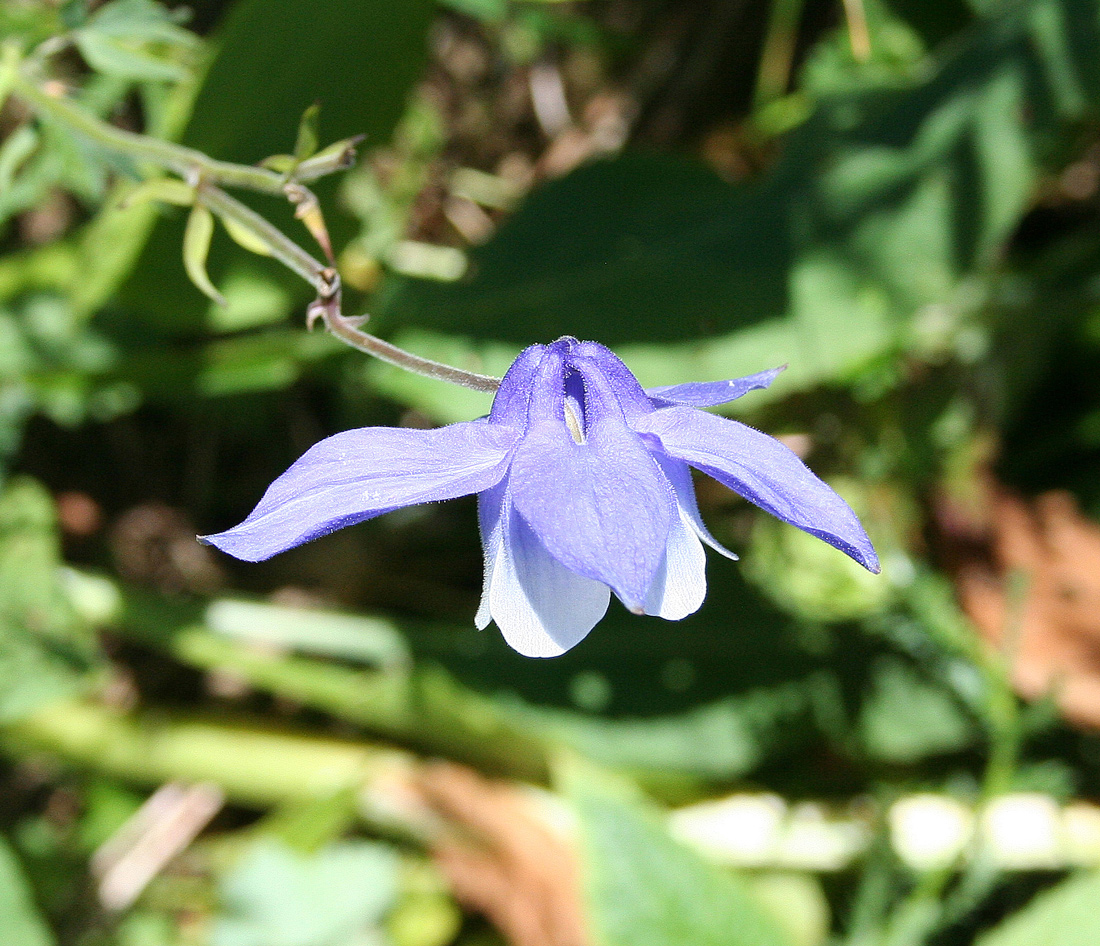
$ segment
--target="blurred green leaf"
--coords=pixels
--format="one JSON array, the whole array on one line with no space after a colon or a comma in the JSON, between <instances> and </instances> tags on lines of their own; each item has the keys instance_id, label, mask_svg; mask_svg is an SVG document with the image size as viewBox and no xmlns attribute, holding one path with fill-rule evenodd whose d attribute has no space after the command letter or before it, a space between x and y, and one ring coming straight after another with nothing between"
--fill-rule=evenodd
<instances>
[{"instance_id":1,"label":"blurred green leaf","mask_svg":"<svg viewBox=\"0 0 1100 946\"><path fill-rule=\"evenodd\" d=\"M428 0L412 0L397 4L384 0L332 0L323 4L302 3L297 0L244 0L230 5L225 19L214 33L217 52L195 101L182 142L220 159L250 164L289 150L294 143L299 119L315 102L320 105L319 139L329 141L365 133L373 146L387 142L427 56L427 31L435 6ZM165 331L186 332L199 328L205 309L202 300L189 286L175 258L181 238L180 222L164 220L156 227L122 293L123 305L146 325ZM266 261L260 271L287 289L295 299L307 300L310 288L274 261ZM226 240L215 244L209 267L214 282L241 259L241 251ZM289 209L267 204L263 212L295 238L305 233ZM325 212L333 240L339 245L350 236L348 222ZM324 203L332 193L333 185L322 181L317 188Z\"/></svg>"},{"instance_id":2,"label":"blurred green leaf","mask_svg":"<svg viewBox=\"0 0 1100 946\"><path fill-rule=\"evenodd\" d=\"M508 0L439 0L442 6L448 7L457 12L488 23L499 23L507 17L508 11Z\"/></svg>"},{"instance_id":3,"label":"blurred green leaf","mask_svg":"<svg viewBox=\"0 0 1100 946\"><path fill-rule=\"evenodd\" d=\"M165 7L150 0L114 0L99 8L72 36L76 46L92 68L102 73L140 81L179 81L187 77L187 69L179 62L180 54L194 50L199 44L198 37L178 25L177 18Z\"/></svg>"},{"instance_id":4,"label":"blurred green leaf","mask_svg":"<svg viewBox=\"0 0 1100 946\"><path fill-rule=\"evenodd\" d=\"M977 939L976 946L1074 946L1094 946L1100 939L1100 874L1088 871L1065 881L1038 896L1023 909L1010 917L998 927Z\"/></svg>"},{"instance_id":5,"label":"blurred green leaf","mask_svg":"<svg viewBox=\"0 0 1100 946\"><path fill-rule=\"evenodd\" d=\"M316 102L306 109L301 118L293 155L297 162L301 162L315 154L319 145L319 121L320 107Z\"/></svg>"},{"instance_id":6,"label":"blurred green leaf","mask_svg":"<svg viewBox=\"0 0 1100 946\"><path fill-rule=\"evenodd\" d=\"M263 646L334 657L383 668L407 668L411 661L407 644L391 622L358 615L290 608L266 603L221 599L210 604L205 613L205 622L217 634Z\"/></svg>"},{"instance_id":7,"label":"blurred green leaf","mask_svg":"<svg viewBox=\"0 0 1100 946\"><path fill-rule=\"evenodd\" d=\"M350 946L383 941L367 937L397 899L399 859L391 848L378 843L348 841L329 845L313 856L303 856L279 841L260 838L220 883L222 914L211 931L210 946Z\"/></svg>"},{"instance_id":8,"label":"blurred green leaf","mask_svg":"<svg viewBox=\"0 0 1100 946\"><path fill-rule=\"evenodd\" d=\"M24 877L14 852L4 839L0 836L0 941L6 946L52 946L54 938L40 916L33 902L31 890Z\"/></svg>"},{"instance_id":9,"label":"blurred green leaf","mask_svg":"<svg viewBox=\"0 0 1100 946\"><path fill-rule=\"evenodd\" d=\"M672 839L655 814L600 782L602 778L575 767L565 775L565 788L579 817L590 930L598 946L783 946L791 942L748 886L734 874L721 870Z\"/></svg>"},{"instance_id":10,"label":"blurred green leaf","mask_svg":"<svg viewBox=\"0 0 1100 946\"><path fill-rule=\"evenodd\" d=\"M1029 205L1041 168L1061 161L1075 126L1100 105L1100 13L1094 0L1035 0L1006 6L955 44L928 78L910 88L854 91L825 97L809 120L788 137L779 162L761 182L731 185L702 168L671 157L635 153L588 165L537 190L491 241L473 252L471 279L451 286L397 279L378 314L391 329L406 326L518 345L572 333L613 343L646 380L669 383L696 378L726 377L789 361L784 390L847 377L870 360L909 345L913 315L940 305L939 317L957 321L966 306L956 295L967 276L991 272L1001 248Z\"/></svg>"},{"instance_id":11,"label":"blurred green leaf","mask_svg":"<svg viewBox=\"0 0 1100 946\"><path fill-rule=\"evenodd\" d=\"M43 704L70 694L85 685L96 658L94 639L72 610L59 576L60 558L52 500L42 487L30 479L13 479L0 494L0 721L11 721L31 712Z\"/></svg>"},{"instance_id":12,"label":"blurred green leaf","mask_svg":"<svg viewBox=\"0 0 1100 946\"><path fill-rule=\"evenodd\" d=\"M933 755L960 751L978 742L980 732L974 721L945 689L924 678L914 667L895 658L884 657L877 660L871 670L869 691L861 707L859 721L864 750L870 758L892 763L911 764Z\"/></svg>"}]
</instances>

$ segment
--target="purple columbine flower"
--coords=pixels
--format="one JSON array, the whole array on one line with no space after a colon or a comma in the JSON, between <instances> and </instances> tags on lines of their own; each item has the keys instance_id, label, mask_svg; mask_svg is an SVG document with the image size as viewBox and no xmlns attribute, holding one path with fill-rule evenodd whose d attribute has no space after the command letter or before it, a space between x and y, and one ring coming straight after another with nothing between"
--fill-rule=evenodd
<instances>
[{"instance_id":1,"label":"purple columbine flower","mask_svg":"<svg viewBox=\"0 0 1100 946\"><path fill-rule=\"evenodd\" d=\"M730 381L687 384L644 390L623 362L605 346L565 337L550 345L532 345L519 355L500 385L488 418L431 430L363 428L337 434L316 444L272 484L255 509L240 525L203 540L242 560L258 561L335 530L410 505L477 493L485 564L483 595L475 623L482 629L494 620L511 646L524 656L555 657L579 643L605 614L612 590L631 611L678 620L699 609L706 591L704 543L734 559L708 532L698 512L689 466L702 470L771 514L828 542L874 573L879 571L877 556L860 522L847 504L780 442L744 424L702 411L771 384L781 368Z\"/></svg>"}]
</instances>

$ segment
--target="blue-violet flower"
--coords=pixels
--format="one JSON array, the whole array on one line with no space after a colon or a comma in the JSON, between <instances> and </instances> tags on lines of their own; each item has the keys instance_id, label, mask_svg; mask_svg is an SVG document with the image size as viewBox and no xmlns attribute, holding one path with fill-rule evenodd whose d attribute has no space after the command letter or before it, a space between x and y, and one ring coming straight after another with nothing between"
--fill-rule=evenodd
<instances>
[{"instance_id":1,"label":"blue-violet flower","mask_svg":"<svg viewBox=\"0 0 1100 946\"><path fill-rule=\"evenodd\" d=\"M483 595L475 622L480 629L495 621L509 644L522 655L547 657L561 654L582 640L606 612L612 590L631 611L678 620L699 609L706 591L704 543L734 559L709 533L698 512L689 465L705 472L771 514L826 541L877 573L877 555L852 509L781 442L743 424L700 410L770 385L780 368L732 381L684 384L645 391L622 361L603 345L569 338L524 349L503 379L488 418L429 430L376 427L343 431L316 444L271 485L255 509L240 525L204 540L241 560L258 561L332 531L405 506L477 493L485 563Z\"/></svg>"}]
</instances>

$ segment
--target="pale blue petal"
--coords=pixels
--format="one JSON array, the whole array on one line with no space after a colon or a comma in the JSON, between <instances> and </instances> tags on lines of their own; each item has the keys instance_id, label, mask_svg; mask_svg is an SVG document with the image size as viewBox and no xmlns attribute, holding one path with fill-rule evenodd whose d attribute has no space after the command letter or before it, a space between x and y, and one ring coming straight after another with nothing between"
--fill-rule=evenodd
<instances>
[{"instance_id":1,"label":"pale blue petal","mask_svg":"<svg viewBox=\"0 0 1100 946\"><path fill-rule=\"evenodd\" d=\"M648 397L633 374L623 361L609 349L599 343L587 341L577 344L569 355L569 364L582 373L589 384L596 384L606 389L606 396L614 398L619 409L628 420L654 409Z\"/></svg>"},{"instance_id":2,"label":"pale blue petal","mask_svg":"<svg viewBox=\"0 0 1100 946\"><path fill-rule=\"evenodd\" d=\"M738 556L718 542L709 531L702 518L697 505L694 486L688 464L662 453L656 451L653 455L661 470L672 486L681 515L686 516L694 532L703 542L722 555L737 562Z\"/></svg>"},{"instance_id":3,"label":"pale blue petal","mask_svg":"<svg viewBox=\"0 0 1100 946\"><path fill-rule=\"evenodd\" d=\"M547 350L546 346L532 345L522 351L512 364L502 380L495 396L489 417L491 422L521 428L526 425L528 401L531 387Z\"/></svg>"},{"instance_id":4,"label":"pale blue petal","mask_svg":"<svg viewBox=\"0 0 1100 946\"><path fill-rule=\"evenodd\" d=\"M664 558L645 600L645 613L671 620L679 620L695 612L702 604L706 594L705 555L702 544L696 535L689 517L683 509L679 509L672 521Z\"/></svg>"},{"instance_id":5,"label":"pale blue petal","mask_svg":"<svg viewBox=\"0 0 1100 946\"><path fill-rule=\"evenodd\" d=\"M256 562L343 527L407 505L452 498L486 489L501 480L507 468L506 459L519 434L512 428L483 423L462 423L434 430L390 428L364 428L343 432L317 443L271 485L253 512L239 526L201 539L238 558Z\"/></svg>"},{"instance_id":6,"label":"pale blue petal","mask_svg":"<svg viewBox=\"0 0 1100 946\"><path fill-rule=\"evenodd\" d=\"M751 391L767 388L786 367L782 366L737 379L709 382L696 382L646 389L646 393L655 407L676 406L709 407L724 404L739 398Z\"/></svg>"},{"instance_id":7,"label":"pale blue petal","mask_svg":"<svg viewBox=\"0 0 1100 946\"><path fill-rule=\"evenodd\" d=\"M777 440L738 422L689 408L672 407L655 411L634 423L637 430L657 436L667 453L704 471L771 514L816 536L844 552L872 572L880 571L877 556L867 535L854 513L841 497L807 468L795 454Z\"/></svg>"},{"instance_id":8,"label":"pale blue petal","mask_svg":"<svg viewBox=\"0 0 1100 946\"><path fill-rule=\"evenodd\" d=\"M530 657L552 657L560 655L580 642L603 617L609 604L610 592L605 584L580 576L564 566L551 555L528 525L504 502L497 519L501 527L491 534L498 543L491 566L487 565L488 584L483 605L497 625L507 643L520 654Z\"/></svg>"},{"instance_id":9,"label":"pale blue petal","mask_svg":"<svg viewBox=\"0 0 1100 946\"><path fill-rule=\"evenodd\" d=\"M574 572L609 585L631 610L641 610L664 553L674 505L671 489L640 439L621 420L607 414L590 421L585 444L576 444L562 420L551 419L532 424L516 450L509 475L515 507L556 559Z\"/></svg>"}]
</instances>

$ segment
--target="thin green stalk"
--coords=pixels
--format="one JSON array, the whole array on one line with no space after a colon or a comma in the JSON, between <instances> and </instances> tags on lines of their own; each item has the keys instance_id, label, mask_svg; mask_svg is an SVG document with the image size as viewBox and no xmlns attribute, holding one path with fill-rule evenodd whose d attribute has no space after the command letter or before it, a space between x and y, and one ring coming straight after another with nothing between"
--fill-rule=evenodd
<instances>
[{"instance_id":1,"label":"thin green stalk","mask_svg":"<svg viewBox=\"0 0 1100 946\"><path fill-rule=\"evenodd\" d=\"M100 120L64 97L51 95L17 70L12 86L12 92L34 107L38 112L71 129L79 132L104 148L140 162L152 163L187 180L199 178L230 187L237 187L282 196L287 183L286 176L262 167L242 165L212 159L197 150L121 129Z\"/></svg>"},{"instance_id":2,"label":"thin green stalk","mask_svg":"<svg viewBox=\"0 0 1100 946\"><path fill-rule=\"evenodd\" d=\"M221 187L237 187L272 194L280 194L302 205L316 205L316 199L300 182L346 167L354 139L300 163L289 176L258 166L246 166L215 160L196 150L121 129L104 122L64 97L53 95L28 78L18 68L19 51L12 45L5 45L1 76L10 83L10 91L41 113L113 152L141 163L152 163L184 179L210 210L250 231L277 259L312 285L319 297L310 310L309 322L321 317L330 332L354 348L413 373L486 392L498 390L501 379L464 370L415 355L357 328L365 318L347 318L340 309L341 291L338 271L321 263L257 213L224 192Z\"/></svg>"}]
</instances>

